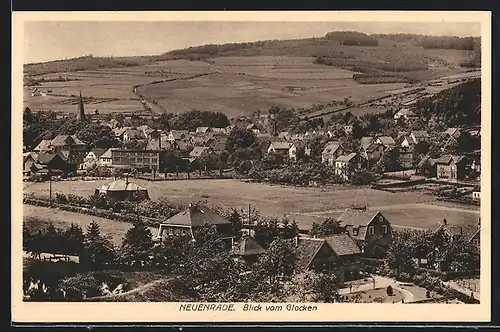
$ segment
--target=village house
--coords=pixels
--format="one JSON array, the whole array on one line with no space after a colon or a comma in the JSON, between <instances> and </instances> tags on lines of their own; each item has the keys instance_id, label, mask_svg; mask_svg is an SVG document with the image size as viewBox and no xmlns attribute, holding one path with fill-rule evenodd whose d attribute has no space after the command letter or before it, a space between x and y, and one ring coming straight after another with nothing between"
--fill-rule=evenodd
<instances>
[{"instance_id":1,"label":"village house","mask_svg":"<svg viewBox=\"0 0 500 332\"><path fill-rule=\"evenodd\" d=\"M414 152L412 147L400 147L398 151L399 159L400 165L401 163L402 168L407 169L413 168L414 156Z\"/></svg>"},{"instance_id":2,"label":"village house","mask_svg":"<svg viewBox=\"0 0 500 332\"><path fill-rule=\"evenodd\" d=\"M325 163L331 166L334 166L336 159L345 153L345 151L341 145L340 142L328 142L322 152L322 163Z\"/></svg>"},{"instance_id":3,"label":"village house","mask_svg":"<svg viewBox=\"0 0 500 332\"><path fill-rule=\"evenodd\" d=\"M115 180L110 183L106 184L95 190L95 193L111 198L119 200L138 200L149 199L149 195L147 189L135 183L129 181L127 177L124 179L119 179Z\"/></svg>"},{"instance_id":4,"label":"village house","mask_svg":"<svg viewBox=\"0 0 500 332\"><path fill-rule=\"evenodd\" d=\"M197 146L193 148L189 154L189 157L192 158L198 159L211 154L214 152L208 147L201 147Z\"/></svg>"},{"instance_id":5,"label":"village house","mask_svg":"<svg viewBox=\"0 0 500 332\"><path fill-rule=\"evenodd\" d=\"M359 277L359 262L361 254L361 250L352 238L348 234L331 235L326 238L315 238L299 237L297 240L297 254L298 258L297 267L300 270L312 270L318 272L322 272L327 271L335 273L338 279L341 284L347 281L354 280Z\"/></svg>"},{"instance_id":6,"label":"village house","mask_svg":"<svg viewBox=\"0 0 500 332\"><path fill-rule=\"evenodd\" d=\"M214 225L218 233L226 245L227 249L230 250L234 247L234 235L232 225L230 221L222 217L212 210L205 206L189 204L189 207L185 210L162 222L159 226L157 237L158 240L163 241L168 241L168 238L172 236L190 236L195 242L196 240L194 231L205 225Z\"/></svg>"},{"instance_id":7,"label":"village house","mask_svg":"<svg viewBox=\"0 0 500 332\"><path fill-rule=\"evenodd\" d=\"M460 128L456 128L452 127L453 128L448 128L444 133L445 137L456 140L461 136L461 132Z\"/></svg>"},{"instance_id":8,"label":"village house","mask_svg":"<svg viewBox=\"0 0 500 332\"><path fill-rule=\"evenodd\" d=\"M408 148L413 146L421 142L427 142L431 139L430 138L429 134L425 131L412 131L409 136L405 137L401 143L400 146L404 148Z\"/></svg>"},{"instance_id":9,"label":"village house","mask_svg":"<svg viewBox=\"0 0 500 332\"><path fill-rule=\"evenodd\" d=\"M123 142L126 142L134 140L140 140L148 138L146 137L148 136L144 134L144 132L136 128L132 128L125 130L124 133L123 132L122 137Z\"/></svg>"},{"instance_id":10,"label":"village house","mask_svg":"<svg viewBox=\"0 0 500 332\"><path fill-rule=\"evenodd\" d=\"M142 126L138 126L136 129L141 132L143 138L149 139L158 131L154 129L153 129L147 125L140 125Z\"/></svg>"},{"instance_id":11,"label":"village house","mask_svg":"<svg viewBox=\"0 0 500 332\"><path fill-rule=\"evenodd\" d=\"M436 167L435 163L436 159L430 158L430 156L426 154L420 161L417 165L416 174L419 175L427 177L435 177L437 176L436 171Z\"/></svg>"},{"instance_id":12,"label":"village house","mask_svg":"<svg viewBox=\"0 0 500 332\"><path fill-rule=\"evenodd\" d=\"M111 149L112 163L113 167L126 168L131 168L136 169L139 171L150 172L159 171L161 164L161 159L166 151L132 149L128 150L122 149Z\"/></svg>"},{"instance_id":13,"label":"village house","mask_svg":"<svg viewBox=\"0 0 500 332\"><path fill-rule=\"evenodd\" d=\"M76 165L74 164L68 163L67 159L66 159L58 153L49 153L45 152L37 153L31 152L33 153L27 153L23 155L23 175L27 176L35 174L57 174L68 175L72 174L76 174Z\"/></svg>"},{"instance_id":14,"label":"village house","mask_svg":"<svg viewBox=\"0 0 500 332\"><path fill-rule=\"evenodd\" d=\"M337 219L346 234L347 234L357 241L363 251L366 247L368 245L375 241L379 246L387 247L392 241L392 237L393 233L391 224L382 214L380 211L369 210L367 207L353 207L348 209Z\"/></svg>"},{"instance_id":15,"label":"village house","mask_svg":"<svg viewBox=\"0 0 500 332\"><path fill-rule=\"evenodd\" d=\"M275 153L284 156L286 156L292 160L296 160L296 158L297 148L295 144L287 142L272 142L269 146L267 152L268 153Z\"/></svg>"},{"instance_id":16,"label":"village house","mask_svg":"<svg viewBox=\"0 0 500 332\"><path fill-rule=\"evenodd\" d=\"M287 141L292 139L293 134L287 131L288 132L280 132L278 135L278 139L283 141Z\"/></svg>"},{"instance_id":17,"label":"village house","mask_svg":"<svg viewBox=\"0 0 500 332\"><path fill-rule=\"evenodd\" d=\"M464 180L466 176L467 169L468 163L468 158L461 156L448 155L444 155L436 159L434 163L436 167L436 177L439 181L441 179L454 180Z\"/></svg>"},{"instance_id":18,"label":"village house","mask_svg":"<svg viewBox=\"0 0 500 332\"><path fill-rule=\"evenodd\" d=\"M80 163L78 168L81 170L85 170L90 167L101 163L99 161L100 156L106 152L106 149L103 149L95 148L90 151L87 154L84 159L84 161L81 165Z\"/></svg>"},{"instance_id":19,"label":"village house","mask_svg":"<svg viewBox=\"0 0 500 332\"><path fill-rule=\"evenodd\" d=\"M385 150L383 151L392 149L396 147L396 143L392 137L388 136L381 136L380 138L379 136L375 142L377 144L378 144L382 145L384 149Z\"/></svg>"},{"instance_id":20,"label":"village house","mask_svg":"<svg viewBox=\"0 0 500 332\"><path fill-rule=\"evenodd\" d=\"M440 236L444 235L450 241L459 241L463 243L467 243L475 245L480 250L480 218L476 225L471 225L459 224L453 225L449 223L445 218L433 232L434 236ZM441 270L448 270L450 266L446 266L439 252L431 252L430 258L434 263L434 268Z\"/></svg>"},{"instance_id":21,"label":"village house","mask_svg":"<svg viewBox=\"0 0 500 332\"><path fill-rule=\"evenodd\" d=\"M51 144L51 140L47 139L43 139L33 150L35 152L49 152L53 150Z\"/></svg>"},{"instance_id":22,"label":"village house","mask_svg":"<svg viewBox=\"0 0 500 332\"><path fill-rule=\"evenodd\" d=\"M404 119L405 120L414 120L416 117L415 113L411 110L408 108L403 108L394 114L394 120Z\"/></svg>"},{"instance_id":23,"label":"village house","mask_svg":"<svg viewBox=\"0 0 500 332\"><path fill-rule=\"evenodd\" d=\"M115 127L113 130L113 132L116 138L121 141L123 142L124 141L124 137L123 136L126 131L133 128L129 127Z\"/></svg>"},{"instance_id":24,"label":"village house","mask_svg":"<svg viewBox=\"0 0 500 332\"><path fill-rule=\"evenodd\" d=\"M103 154L99 156L99 164L103 166L109 167L112 166L112 150L116 149L118 148L108 148Z\"/></svg>"},{"instance_id":25,"label":"village house","mask_svg":"<svg viewBox=\"0 0 500 332\"><path fill-rule=\"evenodd\" d=\"M207 133L212 132L211 128L209 127L197 127L195 132L198 133Z\"/></svg>"},{"instance_id":26,"label":"village house","mask_svg":"<svg viewBox=\"0 0 500 332\"><path fill-rule=\"evenodd\" d=\"M476 225L456 224L454 225L449 223L446 219L444 219L435 230L434 234L441 232L445 235L452 241L460 241L468 243L472 243L479 246L480 220Z\"/></svg>"},{"instance_id":27,"label":"village house","mask_svg":"<svg viewBox=\"0 0 500 332\"><path fill-rule=\"evenodd\" d=\"M369 146L374 143L374 138L372 137L362 137L360 140L360 144L361 148L365 148Z\"/></svg>"},{"instance_id":28,"label":"village house","mask_svg":"<svg viewBox=\"0 0 500 332\"><path fill-rule=\"evenodd\" d=\"M262 126L261 126L257 124L248 124L246 128L247 130L251 130L254 134L259 134L263 130Z\"/></svg>"},{"instance_id":29,"label":"village house","mask_svg":"<svg viewBox=\"0 0 500 332\"><path fill-rule=\"evenodd\" d=\"M384 150L383 146L379 144L376 144L372 143L366 146L361 146L360 151L361 156L367 160L370 161L377 161L382 157Z\"/></svg>"},{"instance_id":30,"label":"village house","mask_svg":"<svg viewBox=\"0 0 500 332\"><path fill-rule=\"evenodd\" d=\"M265 253L267 251L252 237L247 235L243 235L237 243L236 242L232 250L232 255L237 258L242 260L248 263L253 263L257 261L259 256Z\"/></svg>"},{"instance_id":31,"label":"village house","mask_svg":"<svg viewBox=\"0 0 500 332\"><path fill-rule=\"evenodd\" d=\"M191 135L190 135L189 131L185 130L172 130L169 132L168 139L169 141L173 142L182 140L186 141L189 140Z\"/></svg>"},{"instance_id":32,"label":"village house","mask_svg":"<svg viewBox=\"0 0 500 332\"><path fill-rule=\"evenodd\" d=\"M335 161L335 174L341 176L345 181L349 181L351 177L352 173L363 168L364 160L359 154L355 153L349 153L351 154L339 156Z\"/></svg>"},{"instance_id":33,"label":"village house","mask_svg":"<svg viewBox=\"0 0 500 332\"><path fill-rule=\"evenodd\" d=\"M477 185L473 188L472 193L472 199L475 201L480 201L481 197L481 190L480 185Z\"/></svg>"},{"instance_id":34,"label":"village house","mask_svg":"<svg viewBox=\"0 0 500 332\"><path fill-rule=\"evenodd\" d=\"M212 132L216 134L220 134L227 135L229 133L227 128L212 127Z\"/></svg>"},{"instance_id":35,"label":"village house","mask_svg":"<svg viewBox=\"0 0 500 332\"><path fill-rule=\"evenodd\" d=\"M52 151L59 154L68 160L66 162L77 165L83 162L88 150L88 146L77 137L74 135L58 135L51 141L50 146L52 147Z\"/></svg>"}]
</instances>

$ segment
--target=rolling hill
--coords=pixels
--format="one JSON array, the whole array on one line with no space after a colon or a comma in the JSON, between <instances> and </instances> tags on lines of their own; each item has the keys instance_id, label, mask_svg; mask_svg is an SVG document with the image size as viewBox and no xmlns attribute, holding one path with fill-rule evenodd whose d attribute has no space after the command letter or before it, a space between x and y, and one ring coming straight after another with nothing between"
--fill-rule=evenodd
<instances>
[{"instance_id":1,"label":"rolling hill","mask_svg":"<svg viewBox=\"0 0 500 332\"><path fill-rule=\"evenodd\" d=\"M320 38L309 38L293 40L275 40L217 45L206 45L177 50L154 56L111 58L85 57L25 65L25 105L33 109L49 109L66 113L75 113L74 105L80 90L90 101L87 109L103 112L170 112L177 113L197 109L223 112L230 116L246 115L258 110L265 111L274 106L305 110L315 105L341 101L348 96L355 104L383 96L390 91L401 89L406 84L431 80L464 72L479 65L478 38L434 37L411 35L368 35L357 32L333 31ZM30 89L36 88L46 92L46 96L31 96Z\"/></svg>"}]
</instances>

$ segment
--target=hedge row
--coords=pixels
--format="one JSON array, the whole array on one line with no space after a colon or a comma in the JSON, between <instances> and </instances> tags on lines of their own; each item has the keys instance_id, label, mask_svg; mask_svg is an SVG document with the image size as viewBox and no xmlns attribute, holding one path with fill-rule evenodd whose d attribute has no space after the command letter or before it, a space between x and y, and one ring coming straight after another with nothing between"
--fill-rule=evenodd
<instances>
[{"instance_id":1,"label":"hedge row","mask_svg":"<svg viewBox=\"0 0 500 332\"><path fill-rule=\"evenodd\" d=\"M56 208L66 211L83 214L124 222L135 222L139 217L147 226L154 227L158 227L161 221L162 220L131 214L117 213L112 211L92 208L76 206L72 205L55 203L53 202L51 207ZM50 207L50 202L46 199L24 197L23 203L26 204L45 207Z\"/></svg>"}]
</instances>

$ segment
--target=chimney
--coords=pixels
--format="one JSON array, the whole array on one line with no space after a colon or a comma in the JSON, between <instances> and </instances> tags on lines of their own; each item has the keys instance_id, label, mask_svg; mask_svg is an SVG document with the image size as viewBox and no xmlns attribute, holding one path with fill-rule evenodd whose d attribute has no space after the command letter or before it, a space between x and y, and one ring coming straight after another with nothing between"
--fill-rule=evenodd
<instances>
[{"instance_id":1,"label":"chimney","mask_svg":"<svg viewBox=\"0 0 500 332\"><path fill-rule=\"evenodd\" d=\"M443 225L447 226L445 225L447 225L447 220L445 219L443 219L443 223L442 221Z\"/></svg>"},{"instance_id":2,"label":"chimney","mask_svg":"<svg viewBox=\"0 0 500 332\"><path fill-rule=\"evenodd\" d=\"M295 246L298 247L299 237L298 233L294 238Z\"/></svg>"}]
</instances>

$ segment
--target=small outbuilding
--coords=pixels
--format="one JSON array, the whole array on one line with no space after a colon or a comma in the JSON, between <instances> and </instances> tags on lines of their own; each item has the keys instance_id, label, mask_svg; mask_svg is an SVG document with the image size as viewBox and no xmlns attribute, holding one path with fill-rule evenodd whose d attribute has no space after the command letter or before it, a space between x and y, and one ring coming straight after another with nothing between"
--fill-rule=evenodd
<instances>
[{"instance_id":1,"label":"small outbuilding","mask_svg":"<svg viewBox=\"0 0 500 332\"><path fill-rule=\"evenodd\" d=\"M145 188L140 186L135 183L129 182L128 179L118 179L108 184L104 185L98 189L96 189L96 193L106 195L107 197L114 198L120 200L134 200L149 199L148 190Z\"/></svg>"}]
</instances>

